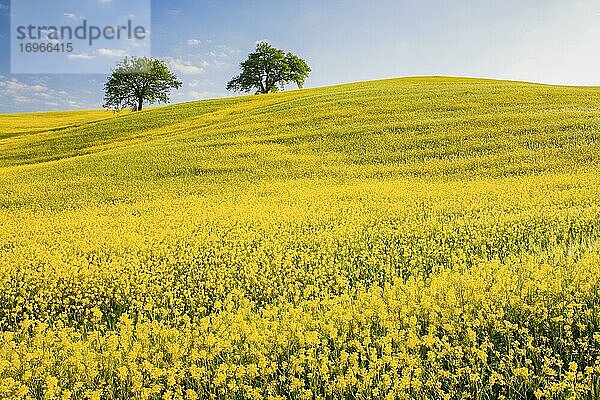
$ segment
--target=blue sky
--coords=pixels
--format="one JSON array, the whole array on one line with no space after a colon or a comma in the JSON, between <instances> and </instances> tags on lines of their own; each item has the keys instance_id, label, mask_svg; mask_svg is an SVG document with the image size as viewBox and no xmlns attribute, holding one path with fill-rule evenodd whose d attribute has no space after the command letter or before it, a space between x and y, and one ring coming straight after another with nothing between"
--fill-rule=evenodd
<instances>
[{"instance_id":1,"label":"blue sky","mask_svg":"<svg viewBox=\"0 0 600 400\"><path fill-rule=\"evenodd\" d=\"M185 84L172 96L173 103L232 95L224 90L228 80L237 73L238 64L259 40L267 40L277 47L296 53L307 60L313 71L306 83L307 87L384 78L420 75L440 75L486 77L561 84L600 85L600 0L369 0L151 0L151 33L152 55L164 59ZM102 86L109 71L103 75L10 75L10 5L8 0L0 0L0 112L99 108L102 101ZM109 8L127 0L71 0L73 4L90 4L90 9L98 2ZM119 53L103 55L118 60Z\"/></svg>"}]
</instances>

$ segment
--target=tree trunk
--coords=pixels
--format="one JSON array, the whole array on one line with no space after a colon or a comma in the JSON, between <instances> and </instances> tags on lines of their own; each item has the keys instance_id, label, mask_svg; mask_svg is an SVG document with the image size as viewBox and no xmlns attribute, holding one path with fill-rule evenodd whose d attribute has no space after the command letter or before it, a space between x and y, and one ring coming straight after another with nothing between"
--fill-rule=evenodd
<instances>
[{"instance_id":1,"label":"tree trunk","mask_svg":"<svg viewBox=\"0 0 600 400\"><path fill-rule=\"evenodd\" d=\"M138 99L138 104L136 112L137 111L141 111L143 107L143 98L141 97L139 98Z\"/></svg>"},{"instance_id":2,"label":"tree trunk","mask_svg":"<svg viewBox=\"0 0 600 400\"><path fill-rule=\"evenodd\" d=\"M270 93L271 89L270 91L269 74L270 74L268 70L267 69L265 80L263 94L264 94Z\"/></svg>"}]
</instances>

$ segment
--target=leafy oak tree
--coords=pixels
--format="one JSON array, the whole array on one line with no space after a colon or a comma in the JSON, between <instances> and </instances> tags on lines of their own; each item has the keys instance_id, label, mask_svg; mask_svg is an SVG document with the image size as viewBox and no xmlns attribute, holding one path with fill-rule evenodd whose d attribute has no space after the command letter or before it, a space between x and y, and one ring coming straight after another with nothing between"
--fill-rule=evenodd
<instances>
[{"instance_id":1,"label":"leafy oak tree","mask_svg":"<svg viewBox=\"0 0 600 400\"><path fill-rule=\"evenodd\" d=\"M240 64L241 72L239 76L233 78L227 85L227 90L231 90L241 92L248 92L255 90L257 94L264 94L278 91L279 89L283 90L285 84L294 83L301 89L311 70L305 61L299 57L291 53L285 53L265 42L257 43L255 51L249 54L248 59Z\"/></svg>"},{"instance_id":2,"label":"leafy oak tree","mask_svg":"<svg viewBox=\"0 0 600 400\"><path fill-rule=\"evenodd\" d=\"M168 103L171 89L179 89L183 84L168 68L164 61L145 57L127 57L119 62L104 86L105 92L103 107L118 111L127 108L137 111L142 110L144 103Z\"/></svg>"}]
</instances>

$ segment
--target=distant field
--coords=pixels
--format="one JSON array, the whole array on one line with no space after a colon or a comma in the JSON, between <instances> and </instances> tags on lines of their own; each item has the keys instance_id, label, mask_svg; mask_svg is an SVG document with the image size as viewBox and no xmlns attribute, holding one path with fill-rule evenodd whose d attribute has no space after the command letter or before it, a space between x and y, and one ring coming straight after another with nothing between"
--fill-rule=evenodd
<instances>
[{"instance_id":1,"label":"distant field","mask_svg":"<svg viewBox=\"0 0 600 400\"><path fill-rule=\"evenodd\" d=\"M1 116L0 121L0 139L4 139L13 136L24 133L29 134L39 132L55 130L78 126L87 123L112 118L116 116L113 112L107 111L67 111L65 112L46 112L33 114L29 113L19 114L6 114Z\"/></svg>"},{"instance_id":2,"label":"distant field","mask_svg":"<svg viewBox=\"0 0 600 400\"><path fill-rule=\"evenodd\" d=\"M77 112L0 116L0 398L181 399L225 398L373 399L600 399L600 89L456 78L408 78L182 104L135 113Z\"/></svg>"}]
</instances>

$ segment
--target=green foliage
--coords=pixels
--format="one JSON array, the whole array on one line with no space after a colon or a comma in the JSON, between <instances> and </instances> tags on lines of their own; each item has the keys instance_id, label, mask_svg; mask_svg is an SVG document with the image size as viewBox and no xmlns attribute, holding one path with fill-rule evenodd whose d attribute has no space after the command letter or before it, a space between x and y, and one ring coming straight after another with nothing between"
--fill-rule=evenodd
<instances>
[{"instance_id":1,"label":"green foliage","mask_svg":"<svg viewBox=\"0 0 600 400\"><path fill-rule=\"evenodd\" d=\"M117 64L117 68L113 70L105 86L105 94L103 107L119 111L126 108L136 111L142 110L144 102L151 103L168 103L170 90L180 88L182 84L162 60L143 57L127 57Z\"/></svg>"},{"instance_id":2,"label":"green foliage","mask_svg":"<svg viewBox=\"0 0 600 400\"><path fill-rule=\"evenodd\" d=\"M227 85L227 90L249 92L255 89L257 94L263 94L275 92L284 88L285 84L294 83L301 89L311 70L305 61L299 57L291 53L286 54L282 51L265 42L260 42L257 46L255 51L248 56L248 59L240 64L241 70L241 74L230 81Z\"/></svg>"}]
</instances>

